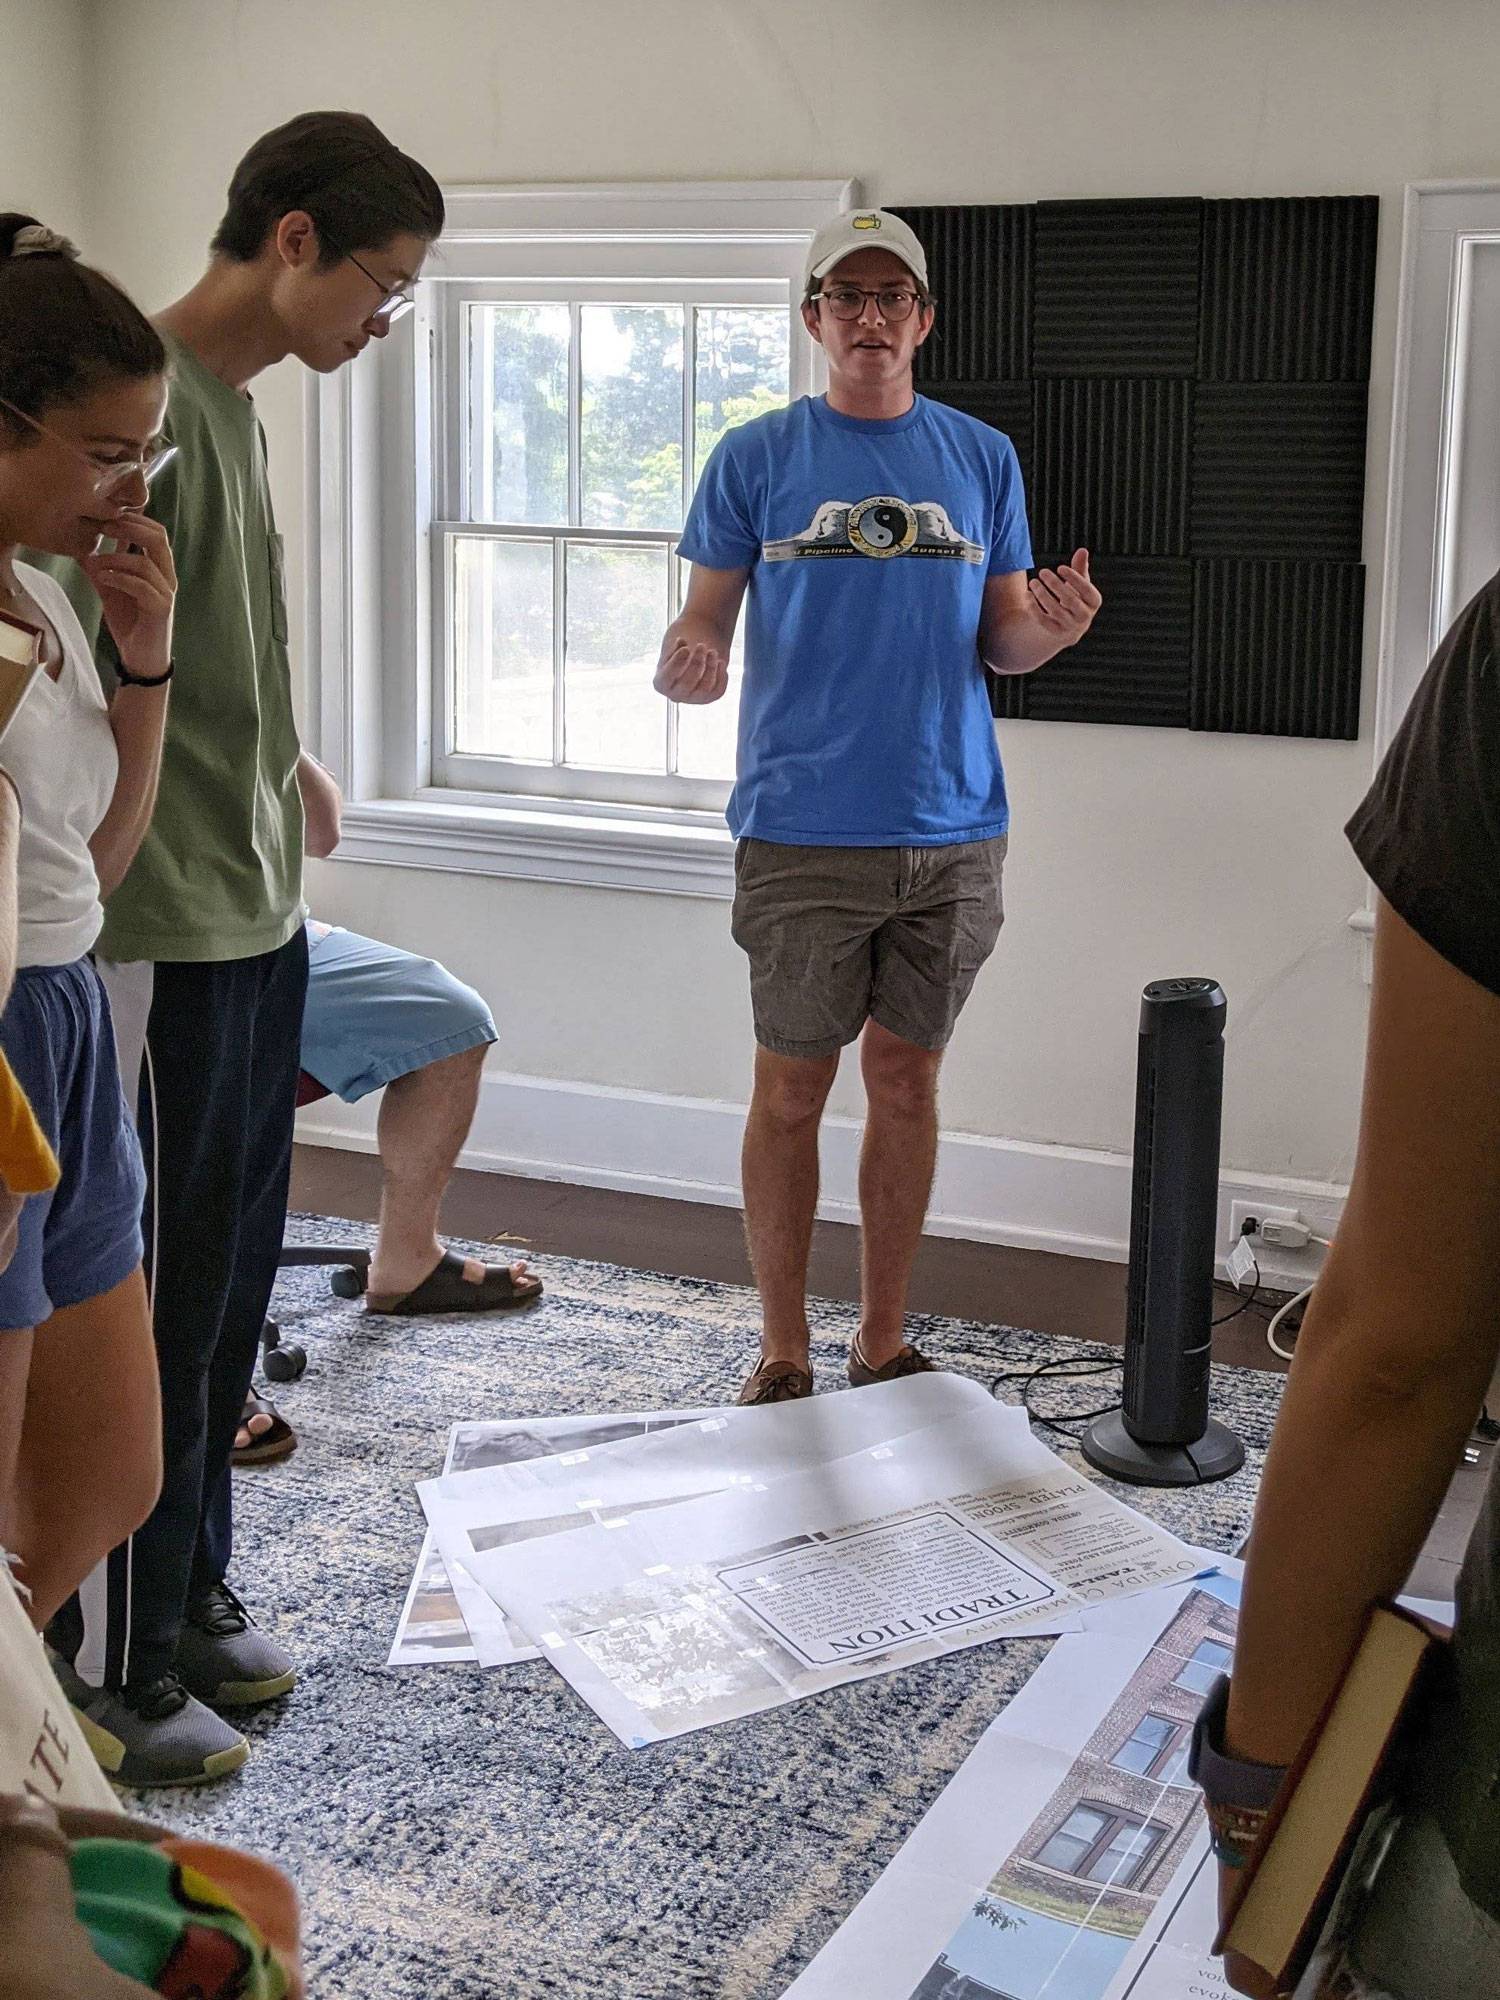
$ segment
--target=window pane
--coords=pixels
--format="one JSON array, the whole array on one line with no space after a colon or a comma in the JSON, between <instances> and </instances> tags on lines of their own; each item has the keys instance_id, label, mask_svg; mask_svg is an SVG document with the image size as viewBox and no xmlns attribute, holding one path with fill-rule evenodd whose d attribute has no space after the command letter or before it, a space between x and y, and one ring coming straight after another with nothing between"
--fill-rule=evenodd
<instances>
[{"instance_id":1,"label":"window pane","mask_svg":"<svg viewBox=\"0 0 1500 2000\"><path fill-rule=\"evenodd\" d=\"M1074 1810L1063 1824L1052 1834L1038 1854L1037 1859L1041 1864L1068 1873L1076 1873L1085 1856L1108 1824L1108 1816L1093 1809L1080 1807Z\"/></svg>"},{"instance_id":2,"label":"window pane","mask_svg":"<svg viewBox=\"0 0 1500 2000\"><path fill-rule=\"evenodd\" d=\"M454 684L454 745L461 752L547 762L552 760L553 667L552 662L553 564L551 543L458 536L453 541Z\"/></svg>"},{"instance_id":3,"label":"window pane","mask_svg":"<svg viewBox=\"0 0 1500 2000\"><path fill-rule=\"evenodd\" d=\"M738 711L743 677L743 647L738 636L731 651L728 684L725 694L715 703L699 705L679 704L677 773L691 778L733 781L736 767Z\"/></svg>"},{"instance_id":4,"label":"window pane","mask_svg":"<svg viewBox=\"0 0 1500 2000\"><path fill-rule=\"evenodd\" d=\"M1176 1725L1167 1719L1148 1714L1141 1721L1132 1735L1111 1760L1116 1767L1139 1774L1146 1774L1176 1732Z\"/></svg>"},{"instance_id":5,"label":"window pane","mask_svg":"<svg viewBox=\"0 0 1500 2000\"><path fill-rule=\"evenodd\" d=\"M565 689L565 761L571 765L604 770L666 771L667 705L651 684L666 619L668 554L665 546L630 548L569 543L566 553L567 615Z\"/></svg>"},{"instance_id":6,"label":"window pane","mask_svg":"<svg viewBox=\"0 0 1500 2000\"><path fill-rule=\"evenodd\" d=\"M1189 1787L1191 1783L1187 1768L1191 1750L1191 1738L1185 1734L1157 1776L1158 1782L1170 1786Z\"/></svg>"},{"instance_id":7,"label":"window pane","mask_svg":"<svg viewBox=\"0 0 1500 2000\"><path fill-rule=\"evenodd\" d=\"M583 306L580 313L581 436L581 521L587 525L675 531L682 525L683 342L684 308Z\"/></svg>"},{"instance_id":8,"label":"window pane","mask_svg":"<svg viewBox=\"0 0 1500 2000\"><path fill-rule=\"evenodd\" d=\"M473 387L468 452L469 519L519 525L567 523L568 515L568 373L570 322L566 303L475 305L468 308L469 379Z\"/></svg>"},{"instance_id":9,"label":"window pane","mask_svg":"<svg viewBox=\"0 0 1500 2000\"><path fill-rule=\"evenodd\" d=\"M1175 1679L1175 1684L1189 1691L1203 1695L1208 1694L1219 1674L1227 1670L1232 1658L1232 1651L1227 1645L1211 1640L1203 1640L1197 1647L1190 1661L1184 1664Z\"/></svg>"},{"instance_id":10,"label":"window pane","mask_svg":"<svg viewBox=\"0 0 1500 2000\"><path fill-rule=\"evenodd\" d=\"M1156 1843L1158 1830L1123 1821L1087 1870L1087 1878L1097 1883L1129 1888L1137 1878Z\"/></svg>"},{"instance_id":11,"label":"window pane","mask_svg":"<svg viewBox=\"0 0 1500 2000\"><path fill-rule=\"evenodd\" d=\"M789 389L789 318L785 309L704 307L695 310L695 425L693 474L695 481L713 447L725 431L786 403Z\"/></svg>"},{"instance_id":12,"label":"window pane","mask_svg":"<svg viewBox=\"0 0 1500 2000\"><path fill-rule=\"evenodd\" d=\"M678 726L677 773L686 777L733 782L736 767L738 713L744 669L743 631L745 618L741 617L731 649L727 690L718 702L702 705L678 705ZM679 613L686 595L690 566L686 561L679 563Z\"/></svg>"}]
</instances>

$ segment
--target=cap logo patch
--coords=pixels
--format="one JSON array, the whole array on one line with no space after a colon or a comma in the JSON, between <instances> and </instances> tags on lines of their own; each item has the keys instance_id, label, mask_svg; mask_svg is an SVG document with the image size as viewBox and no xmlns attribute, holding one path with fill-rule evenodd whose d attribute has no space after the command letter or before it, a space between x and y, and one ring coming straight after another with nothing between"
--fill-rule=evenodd
<instances>
[{"instance_id":1,"label":"cap logo patch","mask_svg":"<svg viewBox=\"0 0 1500 2000\"><path fill-rule=\"evenodd\" d=\"M862 214L852 217L852 227L857 230L866 231L866 230L877 231L881 228L881 218L874 214Z\"/></svg>"}]
</instances>

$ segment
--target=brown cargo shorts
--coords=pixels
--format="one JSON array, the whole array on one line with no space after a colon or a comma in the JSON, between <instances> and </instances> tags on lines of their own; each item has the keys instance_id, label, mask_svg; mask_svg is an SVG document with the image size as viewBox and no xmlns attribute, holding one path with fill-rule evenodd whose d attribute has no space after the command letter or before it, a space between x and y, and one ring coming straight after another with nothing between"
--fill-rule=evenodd
<instances>
[{"instance_id":1,"label":"brown cargo shorts","mask_svg":"<svg viewBox=\"0 0 1500 2000\"><path fill-rule=\"evenodd\" d=\"M868 1019L918 1047L937 1052L946 1046L980 969L993 951L1003 922L1002 878L1007 835L975 842L923 847L846 847L781 844L743 838L736 847L732 934L749 959L756 1040L773 1054L825 1058L857 1039Z\"/></svg>"}]
</instances>

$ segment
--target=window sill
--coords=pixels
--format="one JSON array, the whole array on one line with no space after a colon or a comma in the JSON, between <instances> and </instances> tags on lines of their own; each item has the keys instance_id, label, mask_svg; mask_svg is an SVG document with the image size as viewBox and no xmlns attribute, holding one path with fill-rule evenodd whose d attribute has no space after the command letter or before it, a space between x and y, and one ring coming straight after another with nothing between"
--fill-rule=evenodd
<instances>
[{"instance_id":1,"label":"window sill","mask_svg":"<svg viewBox=\"0 0 1500 2000\"><path fill-rule=\"evenodd\" d=\"M452 802L428 795L412 799L374 799L345 805L342 837L334 860L727 900L732 898L734 842L721 818L707 814L678 814L668 818L618 811L607 813L511 800L501 803Z\"/></svg>"}]
</instances>

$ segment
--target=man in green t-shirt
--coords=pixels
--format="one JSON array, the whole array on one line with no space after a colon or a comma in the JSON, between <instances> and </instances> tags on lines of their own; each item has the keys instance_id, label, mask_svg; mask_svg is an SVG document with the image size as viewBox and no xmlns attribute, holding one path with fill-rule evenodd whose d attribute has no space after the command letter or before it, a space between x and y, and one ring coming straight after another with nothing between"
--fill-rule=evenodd
<instances>
[{"instance_id":1,"label":"man in green t-shirt","mask_svg":"<svg viewBox=\"0 0 1500 2000\"><path fill-rule=\"evenodd\" d=\"M167 427L179 454L152 492L151 512L169 529L179 578L172 699L155 817L134 866L109 904L99 951L124 1053L144 1048L138 1107L150 1174L146 1238L154 1247L154 1312L163 1401L164 1493L150 1520L86 1585L49 1632L70 1692L105 1768L130 1785L191 1782L222 1775L245 1761L249 1743L216 1709L249 1707L284 1694L296 1680L292 1659L253 1622L226 1580L231 1550L229 1468L284 1229L307 956L302 893L303 820L288 661L282 546L272 515L263 433L248 388L258 373L291 355L321 374L336 370L385 333L404 308L445 211L434 179L361 115L311 112L262 137L236 168L206 274L158 319L174 368ZM106 679L119 668L103 638L97 652Z\"/></svg>"}]
</instances>

